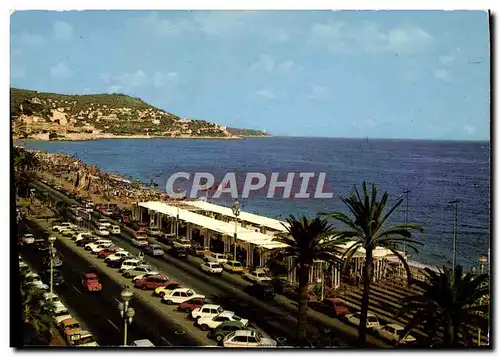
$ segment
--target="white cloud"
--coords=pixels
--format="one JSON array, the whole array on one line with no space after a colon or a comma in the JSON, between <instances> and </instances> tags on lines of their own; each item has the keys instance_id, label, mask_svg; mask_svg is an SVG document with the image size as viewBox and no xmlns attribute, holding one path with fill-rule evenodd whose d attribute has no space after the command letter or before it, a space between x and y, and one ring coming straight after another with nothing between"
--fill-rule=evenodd
<instances>
[{"instance_id":1,"label":"white cloud","mask_svg":"<svg viewBox=\"0 0 500 357\"><path fill-rule=\"evenodd\" d=\"M166 85L175 81L178 76L178 72L169 72L167 73L157 72L150 74L145 73L141 68L134 72L128 72L117 75L103 74L100 77L105 86L108 88L108 92L111 91L115 92L123 89L126 91L139 87L152 86L158 88L163 87Z\"/></svg>"},{"instance_id":2,"label":"white cloud","mask_svg":"<svg viewBox=\"0 0 500 357\"><path fill-rule=\"evenodd\" d=\"M278 62L271 56L266 54L262 54L255 62L250 65L250 69L254 71L260 71L271 72L276 70L281 72L300 71L303 67L299 66L292 61L288 60L282 62Z\"/></svg>"},{"instance_id":3,"label":"white cloud","mask_svg":"<svg viewBox=\"0 0 500 357\"><path fill-rule=\"evenodd\" d=\"M464 129L467 133L467 134L471 135L475 134L476 130L475 126L470 125L466 125L465 124Z\"/></svg>"},{"instance_id":4,"label":"white cloud","mask_svg":"<svg viewBox=\"0 0 500 357\"><path fill-rule=\"evenodd\" d=\"M146 75L143 71L139 69L134 73L125 73L121 75L117 78L117 82L124 87L128 89L128 88L132 88L139 87L143 85L147 82L148 79Z\"/></svg>"},{"instance_id":5,"label":"white cloud","mask_svg":"<svg viewBox=\"0 0 500 357\"><path fill-rule=\"evenodd\" d=\"M372 22L365 22L353 25L346 22L337 22L331 21L326 23L314 23L310 30L309 43L315 45L327 48L333 52L342 53L354 53L358 52L375 53L387 53L410 54L424 51L432 44L434 40L432 36L421 28L414 26L409 26L384 30L377 24Z\"/></svg>"},{"instance_id":6,"label":"white cloud","mask_svg":"<svg viewBox=\"0 0 500 357\"><path fill-rule=\"evenodd\" d=\"M202 11L193 13L193 19L196 23L196 27L200 29L205 35L219 35L225 33L233 33L236 31L247 30L248 23L246 21L253 18L258 12L252 11Z\"/></svg>"},{"instance_id":7,"label":"white cloud","mask_svg":"<svg viewBox=\"0 0 500 357\"><path fill-rule=\"evenodd\" d=\"M445 69L436 69L433 74L435 78L445 81L449 79L449 71Z\"/></svg>"},{"instance_id":8,"label":"white cloud","mask_svg":"<svg viewBox=\"0 0 500 357\"><path fill-rule=\"evenodd\" d=\"M331 95L329 88L325 86L321 85L313 85L313 86L309 95L309 98L319 100L325 100L330 99Z\"/></svg>"},{"instance_id":9,"label":"white cloud","mask_svg":"<svg viewBox=\"0 0 500 357\"><path fill-rule=\"evenodd\" d=\"M59 62L57 65L53 66L50 70L51 75L54 77L58 79L67 79L71 77L72 73L72 71L68 64L64 62Z\"/></svg>"},{"instance_id":10,"label":"white cloud","mask_svg":"<svg viewBox=\"0 0 500 357\"><path fill-rule=\"evenodd\" d=\"M259 96L270 99L275 98L275 95L273 91L269 89L262 89L255 92L255 94L257 94Z\"/></svg>"},{"instance_id":11,"label":"white cloud","mask_svg":"<svg viewBox=\"0 0 500 357\"><path fill-rule=\"evenodd\" d=\"M40 35L26 32L23 32L19 35L12 35L12 43L14 43L23 46L31 46L42 45L45 43L45 39Z\"/></svg>"},{"instance_id":12,"label":"white cloud","mask_svg":"<svg viewBox=\"0 0 500 357\"><path fill-rule=\"evenodd\" d=\"M11 69L11 78L15 79L19 79L24 77L25 76L25 72L24 68L17 66L12 66Z\"/></svg>"},{"instance_id":13,"label":"white cloud","mask_svg":"<svg viewBox=\"0 0 500 357\"><path fill-rule=\"evenodd\" d=\"M160 36L166 37L182 35L193 30L194 30L193 24L187 20L183 18L178 18L173 20L167 19L163 19L158 16L158 13L153 11L149 15L135 18L131 19L129 23L130 26L137 26L145 28L154 32Z\"/></svg>"},{"instance_id":14,"label":"white cloud","mask_svg":"<svg viewBox=\"0 0 500 357\"><path fill-rule=\"evenodd\" d=\"M452 55L442 55L441 57L440 55L438 59L440 64L444 66L450 65L455 61L455 57Z\"/></svg>"},{"instance_id":15,"label":"white cloud","mask_svg":"<svg viewBox=\"0 0 500 357\"><path fill-rule=\"evenodd\" d=\"M54 36L55 38L60 40L67 41L71 40L73 36L73 27L67 23L66 22L58 21L53 24L53 30Z\"/></svg>"}]
</instances>

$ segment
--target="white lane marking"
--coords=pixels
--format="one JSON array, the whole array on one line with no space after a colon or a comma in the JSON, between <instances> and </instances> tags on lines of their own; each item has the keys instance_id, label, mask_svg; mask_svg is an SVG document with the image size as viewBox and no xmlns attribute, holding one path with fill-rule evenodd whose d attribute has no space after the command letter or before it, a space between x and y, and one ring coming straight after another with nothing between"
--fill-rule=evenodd
<instances>
[{"instance_id":1,"label":"white lane marking","mask_svg":"<svg viewBox=\"0 0 500 357\"><path fill-rule=\"evenodd\" d=\"M119 329L109 318L108 321L114 328L118 330Z\"/></svg>"},{"instance_id":2,"label":"white lane marking","mask_svg":"<svg viewBox=\"0 0 500 357\"><path fill-rule=\"evenodd\" d=\"M166 338L162 336L161 339L167 343L169 345L167 346L172 346L172 345Z\"/></svg>"},{"instance_id":3,"label":"white lane marking","mask_svg":"<svg viewBox=\"0 0 500 357\"><path fill-rule=\"evenodd\" d=\"M74 285L73 288L77 293L82 294Z\"/></svg>"}]
</instances>

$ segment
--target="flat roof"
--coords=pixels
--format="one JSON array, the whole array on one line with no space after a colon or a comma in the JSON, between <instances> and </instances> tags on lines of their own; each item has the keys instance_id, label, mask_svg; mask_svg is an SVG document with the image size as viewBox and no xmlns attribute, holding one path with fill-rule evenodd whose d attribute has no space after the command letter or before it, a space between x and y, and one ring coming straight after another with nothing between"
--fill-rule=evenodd
<instances>
[{"instance_id":1,"label":"flat roof","mask_svg":"<svg viewBox=\"0 0 500 357\"><path fill-rule=\"evenodd\" d=\"M276 230L282 232L287 232L286 228L283 225L287 226L287 223L279 220L243 211L240 211L238 218L243 221L256 224L262 226ZM184 204L192 206L203 210L221 214L235 219L235 215L233 213L232 208L224 206L213 204L205 201L197 200L192 200L190 201L183 201Z\"/></svg>"},{"instance_id":2,"label":"flat roof","mask_svg":"<svg viewBox=\"0 0 500 357\"><path fill-rule=\"evenodd\" d=\"M154 201L147 202L140 202L138 206L173 217L179 216L179 219L224 235L233 236L235 231L234 224L218 220L174 206L162 202ZM243 227L238 227L237 232L237 239L260 246L266 249L285 248L287 245L273 240L273 237L257 232L248 229Z\"/></svg>"}]
</instances>

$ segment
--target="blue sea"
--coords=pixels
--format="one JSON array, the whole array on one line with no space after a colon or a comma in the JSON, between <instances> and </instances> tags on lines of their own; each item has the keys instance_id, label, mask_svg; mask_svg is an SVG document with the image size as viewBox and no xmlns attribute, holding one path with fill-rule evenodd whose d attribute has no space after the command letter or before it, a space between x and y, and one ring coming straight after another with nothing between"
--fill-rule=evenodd
<instances>
[{"instance_id":1,"label":"blue sea","mask_svg":"<svg viewBox=\"0 0 500 357\"><path fill-rule=\"evenodd\" d=\"M425 263L450 265L452 259L454 210L447 202L459 199L458 210L457 262L468 268L473 265L478 266L478 258L489 253L490 237L490 142L484 142L318 138L275 137L271 138L250 138L242 140L195 140L135 139L62 142L25 141L20 143L26 146L50 152L58 152L76 156L86 163L98 166L102 170L146 182L155 181L163 190L167 179L172 173L180 171L194 172L199 171L213 173L219 181L229 170L237 172L238 184L243 183L245 172L282 173L279 180L285 180L288 172L299 172L326 173L324 192L333 192L333 199L316 199L266 198L265 193L240 200L243 210L281 219L291 214L314 216L319 212L340 211L348 212L340 197L346 197L354 184L360 189L363 181L377 184L380 195L386 190L389 194L388 206L394 204L405 189L410 189L408 204L408 221L424 226L425 232L415 237L425 245L419 247L419 253L412 253L412 259ZM406 203L402 203L390 219L391 224L404 223ZM212 203L232 205L231 198L223 196Z\"/></svg>"}]
</instances>

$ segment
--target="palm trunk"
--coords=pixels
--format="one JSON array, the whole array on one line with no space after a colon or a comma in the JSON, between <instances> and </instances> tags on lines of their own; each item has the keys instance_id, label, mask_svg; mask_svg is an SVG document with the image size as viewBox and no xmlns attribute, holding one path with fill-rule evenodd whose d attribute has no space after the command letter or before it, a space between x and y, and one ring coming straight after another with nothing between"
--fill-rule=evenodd
<instances>
[{"instance_id":1,"label":"palm trunk","mask_svg":"<svg viewBox=\"0 0 500 357\"><path fill-rule=\"evenodd\" d=\"M298 278L299 282L298 293L298 305L297 328L297 336L300 343L304 342L307 337L307 320L308 298L309 275L310 267L309 265L298 265Z\"/></svg>"},{"instance_id":2,"label":"palm trunk","mask_svg":"<svg viewBox=\"0 0 500 357\"><path fill-rule=\"evenodd\" d=\"M373 272L372 267L373 253L371 249L366 250L365 264L363 268L363 292L361 304L361 312L358 339L358 347L366 347L366 328L367 318L369 303L369 295L371 280Z\"/></svg>"}]
</instances>

